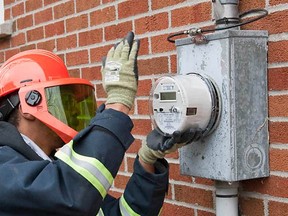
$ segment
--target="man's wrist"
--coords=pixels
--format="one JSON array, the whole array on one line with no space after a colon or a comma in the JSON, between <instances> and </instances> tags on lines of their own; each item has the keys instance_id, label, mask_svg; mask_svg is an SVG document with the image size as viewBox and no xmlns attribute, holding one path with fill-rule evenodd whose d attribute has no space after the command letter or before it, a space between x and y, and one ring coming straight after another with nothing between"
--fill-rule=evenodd
<instances>
[{"instance_id":1,"label":"man's wrist","mask_svg":"<svg viewBox=\"0 0 288 216\"><path fill-rule=\"evenodd\" d=\"M155 168L154 164L145 163L141 158L142 157L139 157L139 161L142 166L146 171L151 173L155 173Z\"/></svg>"},{"instance_id":2,"label":"man's wrist","mask_svg":"<svg viewBox=\"0 0 288 216\"><path fill-rule=\"evenodd\" d=\"M105 105L105 109L112 109L122 112L126 114L128 114L130 110L126 105L119 103L110 103L112 104L107 104Z\"/></svg>"}]
</instances>

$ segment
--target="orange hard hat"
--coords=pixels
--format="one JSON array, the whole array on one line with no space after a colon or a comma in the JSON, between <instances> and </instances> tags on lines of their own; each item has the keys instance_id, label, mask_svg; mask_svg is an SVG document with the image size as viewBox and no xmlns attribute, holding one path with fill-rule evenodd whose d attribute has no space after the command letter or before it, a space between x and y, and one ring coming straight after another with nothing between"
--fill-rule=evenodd
<instances>
[{"instance_id":1,"label":"orange hard hat","mask_svg":"<svg viewBox=\"0 0 288 216\"><path fill-rule=\"evenodd\" d=\"M68 142L76 135L78 131L82 129L89 124L89 120L94 116L96 107L94 87L90 82L84 79L70 77L63 60L53 53L45 50L35 49L18 53L6 61L0 68L0 101L4 100L10 95L18 92L19 100L23 113L28 113L34 116L45 124L60 136L64 142ZM1 114L1 106L0 111Z\"/></svg>"}]
</instances>

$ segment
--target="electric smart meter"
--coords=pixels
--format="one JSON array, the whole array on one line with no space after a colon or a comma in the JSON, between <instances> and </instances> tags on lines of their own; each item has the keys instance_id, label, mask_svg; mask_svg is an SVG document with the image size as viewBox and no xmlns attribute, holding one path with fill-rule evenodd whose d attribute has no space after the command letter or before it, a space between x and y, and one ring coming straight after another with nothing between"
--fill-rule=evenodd
<instances>
[{"instance_id":1,"label":"electric smart meter","mask_svg":"<svg viewBox=\"0 0 288 216\"><path fill-rule=\"evenodd\" d=\"M158 79L152 88L149 100L150 100L150 117L154 126L158 131L167 136L172 135L174 131L178 130L181 131L191 128L199 129L203 131L203 136L208 135L217 125L220 115L220 105L221 103L217 88L212 80L205 76L195 73L191 73L185 75L165 76Z\"/></svg>"}]
</instances>

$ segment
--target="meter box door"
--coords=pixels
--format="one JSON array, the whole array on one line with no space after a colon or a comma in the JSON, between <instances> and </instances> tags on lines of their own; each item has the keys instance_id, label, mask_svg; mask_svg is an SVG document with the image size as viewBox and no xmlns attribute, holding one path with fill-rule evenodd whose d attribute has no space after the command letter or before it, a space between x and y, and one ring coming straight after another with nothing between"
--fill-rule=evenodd
<instances>
[{"instance_id":1,"label":"meter box door","mask_svg":"<svg viewBox=\"0 0 288 216\"><path fill-rule=\"evenodd\" d=\"M265 177L269 176L268 155L268 149L269 145L268 136L268 114L267 91L267 41L268 35L267 31L226 30L226 31L205 35L208 43L204 44L196 44L189 38L176 40L178 67L178 74L198 73L210 77L218 88L221 99L221 114L217 127L213 132L201 140L181 148L180 153L180 164L181 174L225 181L237 181Z\"/></svg>"}]
</instances>

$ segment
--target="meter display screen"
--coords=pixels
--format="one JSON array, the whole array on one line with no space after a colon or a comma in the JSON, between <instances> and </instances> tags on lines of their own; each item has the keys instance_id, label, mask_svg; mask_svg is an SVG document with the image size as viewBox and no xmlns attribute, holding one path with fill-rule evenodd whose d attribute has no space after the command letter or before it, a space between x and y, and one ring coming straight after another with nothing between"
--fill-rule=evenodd
<instances>
[{"instance_id":1,"label":"meter display screen","mask_svg":"<svg viewBox=\"0 0 288 216\"><path fill-rule=\"evenodd\" d=\"M161 92L160 95L160 100L164 101L167 100L176 100L176 92Z\"/></svg>"}]
</instances>

